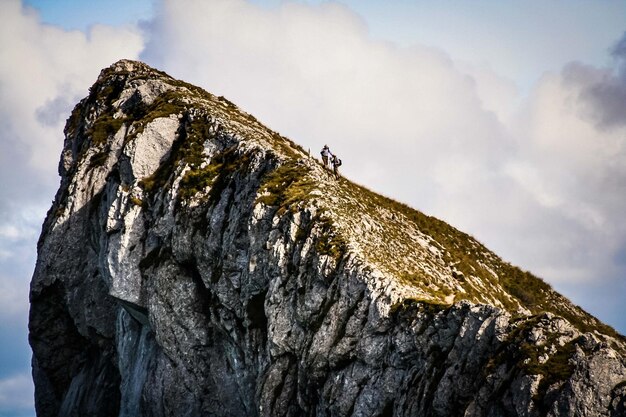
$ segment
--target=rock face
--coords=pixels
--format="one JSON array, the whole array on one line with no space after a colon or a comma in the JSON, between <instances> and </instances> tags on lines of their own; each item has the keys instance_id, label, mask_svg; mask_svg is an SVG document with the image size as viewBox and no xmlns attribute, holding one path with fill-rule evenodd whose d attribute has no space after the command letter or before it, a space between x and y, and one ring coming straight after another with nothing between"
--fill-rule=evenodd
<instances>
[{"instance_id":1,"label":"rock face","mask_svg":"<svg viewBox=\"0 0 626 417\"><path fill-rule=\"evenodd\" d=\"M66 139L60 163L61 185L43 226L31 291L30 334L38 416L596 416L624 416L626 407L626 368L624 339L552 290L547 284L499 259L472 238L441 222L342 179L337 180L298 146L265 127L229 102L138 62L121 61L104 70L86 98L77 105L65 128Z\"/></svg>"}]
</instances>

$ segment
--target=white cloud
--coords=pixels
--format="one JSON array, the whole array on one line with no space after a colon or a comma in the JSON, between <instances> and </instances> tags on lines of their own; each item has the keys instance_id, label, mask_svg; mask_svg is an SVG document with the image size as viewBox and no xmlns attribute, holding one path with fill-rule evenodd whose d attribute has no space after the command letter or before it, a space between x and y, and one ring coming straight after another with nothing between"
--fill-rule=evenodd
<instances>
[{"instance_id":1,"label":"white cloud","mask_svg":"<svg viewBox=\"0 0 626 417\"><path fill-rule=\"evenodd\" d=\"M35 10L23 7L18 0L0 1L0 91L0 174L4 185L0 197L4 202L16 197L32 198L34 192L38 200L42 185L48 190L57 183L55 172L63 140L63 125L74 104L87 93L87 89L94 81L102 68L123 57L136 58L143 45L140 33L131 29L117 29L95 25L87 34L77 31L68 32L53 26L41 24Z\"/></svg>"},{"instance_id":2,"label":"white cloud","mask_svg":"<svg viewBox=\"0 0 626 417\"><path fill-rule=\"evenodd\" d=\"M0 380L0 416L25 416L30 415L34 416L34 388L30 374L26 373L21 373Z\"/></svg>"},{"instance_id":3,"label":"white cloud","mask_svg":"<svg viewBox=\"0 0 626 417\"><path fill-rule=\"evenodd\" d=\"M0 271L0 315L3 319L10 320L26 317L28 312L28 300L29 286L28 279L31 276L15 276L9 275ZM3 250L0 250L4 254L9 255L8 260L13 259L14 253ZM23 265L27 271L32 272L33 267L29 265ZM0 265L7 264L7 259L0 258Z\"/></svg>"},{"instance_id":4,"label":"white cloud","mask_svg":"<svg viewBox=\"0 0 626 417\"><path fill-rule=\"evenodd\" d=\"M38 217L34 219L26 217L25 213L20 213L20 216L15 219L9 219L5 218L0 221L0 240L8 242L13 242L23 240L27 240L31 241L37 238L40 231L38 227L33 226L42 222L41 215L42 207L34 207L33 209L37 210Z\"/></svg>"},{"instance_id":5,"label":"white cloud","mask_svg":"<svg viewBox=\"0 0 626 417\"><path fill-rule=\"evenodd\" d=\"M563 234L570 234L575 231L574 241L565 253L554 253L554 262L567 261L565 267L575 266L586 273L587 280L605 274L614 266L613 256L626 242L626 224L623 220L623 215L626 211L626 124L606 129L596 116L602 109L584 93L601 85L617 83L617 77L607 77L609 70L570 64L561 73L546 75L536 87L527 104L529 111L521 114L517 131L519 146L518 166L510 171L542 206L556 211L565 222L566 230L554 230L553 240L557 242L563 239ZM566 279L568 274L552 274L551 279Z\"/></svg>"}]
</instances>

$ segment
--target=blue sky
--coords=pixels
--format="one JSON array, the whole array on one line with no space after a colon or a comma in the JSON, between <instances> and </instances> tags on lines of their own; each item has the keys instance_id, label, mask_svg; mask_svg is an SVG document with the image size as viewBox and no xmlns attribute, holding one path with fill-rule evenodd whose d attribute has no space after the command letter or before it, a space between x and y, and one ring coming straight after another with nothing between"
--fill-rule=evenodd
<instances>
[{"instance_id":1,"label":"blue sky","mask_svg":"<svg viewBox=\"0 0 626 417\"><path fill-rule=\"evenodd\" d=\"M348 177L446 221L471 234L508 261L537 274L582 307L625 334L626 246L626 104L626 46L626 13L625 1L366 1L178 0L151 1L1 0L0 9L0 301L0 417L34 415L27 334L28 288L40 226L58 185L56 168L63 140L63 124L74 104L85 95L101 69L120 58L138 59L230 99L274 129L313 149L327 141L341 154Z\"/></svg>"},{"instance_id":2,"label":"blue sky","mask_svg":"<svg viewBox=\"0 0 626 417\"><path fill-rule=\"evenodd\" d=\"M115 26L133 25L142 20L148 20L152 18L154 11L153 1L147 0L119 1L108 1L98 0L86 2L75 0L31 0L23 3L34 8L39 12L42 22L62 27L67 30L76 30L87 31L92 24L103 24Z\"/></svg>"},{"instance_id":3,"label":"blue sky","mask_svg":"<svg viewBox=\"0 0 626 417\"><path fill-rule=\"evenodd\" d=\"M346 0L341 2L365 19L371 36L405 46L418 43L441 48L456 58L486 64L512 78L522 88L527 89L546 70L559 70L564 63L574 60L600 65L610 65L610 56L606 50L624 32L625 2L615 1L596 2L587 0L547 1L538 0L526 1L431 1L397 0L386 3L368 0ZM92 24L129 25L152 19L158 5L149 0L81 2L77 0L29 0L24 3L37 9L43 22L61 26L68 30L87 30ZM285 0L254 0L249 2L269 9L281 7ZM302 1L313 6L327 1Z\"/></svg>"}]
</instances>

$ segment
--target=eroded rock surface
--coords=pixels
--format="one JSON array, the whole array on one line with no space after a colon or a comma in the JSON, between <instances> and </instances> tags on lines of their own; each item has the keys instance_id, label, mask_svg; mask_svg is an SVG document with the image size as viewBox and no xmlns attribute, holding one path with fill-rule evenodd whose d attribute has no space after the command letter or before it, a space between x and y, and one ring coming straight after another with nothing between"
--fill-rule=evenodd
<instances>
[{"instance_id":1,"label":"eroded rock surface","mask_svg":"<svg viewBox=\"0 0 626 417\"><path fill-rule=\"evenodd\" d=\"M32 347L38 416L622 416L626 407L626 364L623 338L563 298L541 281L509 265L468 236L440 222L343 180L336 180L298 146L265 127L224 98L214 96L138 62L121 61L103 71L87 97L77 105L67 124L65 145L60 163L61 185L43 227L31 290L30 340Z\"/></svg>"}]
</instances>

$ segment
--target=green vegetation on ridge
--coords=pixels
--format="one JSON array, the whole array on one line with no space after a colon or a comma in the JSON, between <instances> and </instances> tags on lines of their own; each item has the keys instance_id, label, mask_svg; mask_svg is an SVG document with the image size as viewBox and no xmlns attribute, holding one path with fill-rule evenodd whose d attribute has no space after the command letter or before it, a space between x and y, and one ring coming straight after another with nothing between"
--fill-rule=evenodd
<instances>
[{"instance_id":1,"label":"green vegetation on ridge","mask_svg":"<svg viewBox=\"0 0 626 417\"><path fill-rule=\"evenodd\" d=\"M291 208L292 212L297 211L293 204L307 199L307 197L315 187L315 182L308 175L308 169L306 166L299 164L295 161L291 160L279 166L265 176L261 185L257 201L266 205L279 207L279 215Z\"/></svg>"},{"instance_id":2,"label":"green vegetation on ridge","mask_svg":"<svg viewBox=\"0 0 626 417\"><path fill-rule=\"evenodd\" d=\"M551 312L565 318L582 331L590 331L597 329L606 334L614 336L619 336L611 327L603 324L567 299L553 290L549 284L528 272L503 261L472 237L465 233L434 217L426 215L402 203L376 193L360 185L346 181L341 183L350 189L352 195L358 196L360 202L365 202L368 211L384 208L395 214L399 218L404 217L414 224L420 232L432 238L435 244L441 248L444 262L462 273L459 284L465 289L466 294L456 293L456 300L465 298L471 301L481 303L487 301L479 289L471 285L466 278L474 275L495 288L501 287L518 301L513 301L506 295L491 291L489 295L494 296L511 312L516 313L518 304L536 314ZM428 279L418 272L414 274L402 273L408 283L424 288L429 286ZM395 235L390 239L405 239L407 247L415 246L412 237L397 229ZM377 255L386 263L399 254L388 253ZM387 233L402 222L393 220L385 223Z\"/></svg>"}]
</instances>

